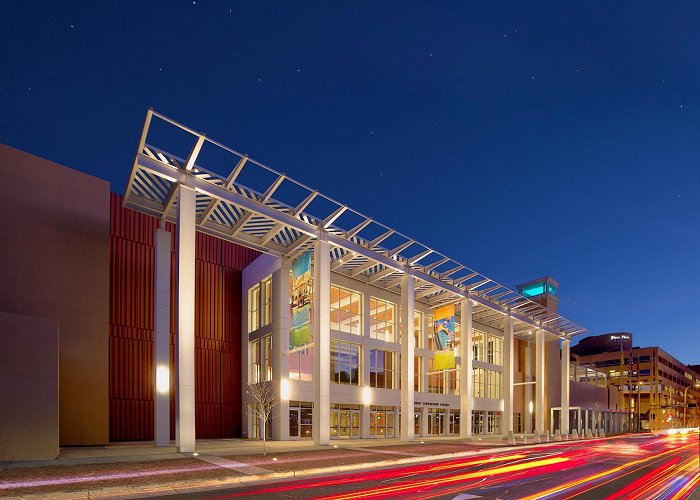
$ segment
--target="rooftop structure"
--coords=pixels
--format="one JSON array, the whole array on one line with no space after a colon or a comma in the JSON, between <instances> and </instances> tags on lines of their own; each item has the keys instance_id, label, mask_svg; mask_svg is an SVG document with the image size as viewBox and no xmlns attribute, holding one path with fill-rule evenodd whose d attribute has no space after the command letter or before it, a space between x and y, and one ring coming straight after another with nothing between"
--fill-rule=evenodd
<instances>
[{"instance_id":1,"label":"rooftop structure","mask_svg":"<svg viewBox=\"0 0 700 500\"><path fill-rule=\"evenodd\" d=\"M515 336L524 336L536 328L561 339L587 334L589 330L527 297L424 244L357 211L293 179L149 108L124 198L124 206L176 223L177 185L188 186L196 191L196 230L264 252L293 258L313 249L314 240L322 234L331 245L331 270L389 290L400 291L401 276L408 275L415 277L415 300L435 306L457 302L467 296L475 303L474 320L502 329L506 313L515 320ZM224 176L213 171L218 168L230 168ZM172 151L185 151L181 157Z\"/></svg>"}]
</instances>

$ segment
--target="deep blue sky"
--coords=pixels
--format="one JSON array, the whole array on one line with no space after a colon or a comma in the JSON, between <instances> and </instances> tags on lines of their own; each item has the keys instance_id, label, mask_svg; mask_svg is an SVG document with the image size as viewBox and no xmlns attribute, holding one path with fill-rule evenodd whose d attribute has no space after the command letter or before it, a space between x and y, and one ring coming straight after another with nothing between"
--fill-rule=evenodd
<instances>
[{"instance_id":1,"label":"deep blue sky","mask_svg":"<svg viewBox=\"0 0 700 500\"><path fill-rule=\"evenodd\" d=\"M0 142L110 180L114 191L123 192L148 105L305 183L511 286L549 273L560 281L560 312L596 332L633 331L635 345L660 345L685 363L700 363L700 258L700 29L700 6L695 2L515 2L509 4L450 2L224 2L175 0L167 2L3 2L0 8Z\"/></svg>"}]
</instances>

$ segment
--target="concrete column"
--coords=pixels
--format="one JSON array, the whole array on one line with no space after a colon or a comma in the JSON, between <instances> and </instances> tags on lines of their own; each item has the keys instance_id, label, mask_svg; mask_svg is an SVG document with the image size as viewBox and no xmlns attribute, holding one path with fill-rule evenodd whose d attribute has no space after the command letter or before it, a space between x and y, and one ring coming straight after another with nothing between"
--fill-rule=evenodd
<instances>
[{"instance_id":1,"label":"concrete column","mask_svg":"<svg viewBox=\"0 0 700 500\"><path fill-rule=\"evenodd\" d=\"M370 405L366 404L360 405L360 437L363 439L370 438Z\"/></svg>"},{"instance_id":2,"label":"concrete column","mask_svg":"<svg viewBox=\"0 0 700 500\"><path fill-rule=\"evenodd\" d=\"M400 336L401 352L401 441L414 441L413 415L414 401L414 337L413 333L414 317L414 290L415 278L405 273L401 280L401 320L400 324L401 330Z\"/></svg>"},{"instance_id":3,"label":"concrete column","mask_svg":"<svg viewBox=\"0 0 700 500\"><path fill-rule=\"evenodd\" d=\"M461 302L461 312L460 369L460 438L465 439L471 438L472 433L471 428L471 417L473 405L473 383L472 379L473 375L472 364L473 359L472 308L472 302L467 298Z\"/></svg>"},{"instance_id":4,"label":"concrete column","mask_svg":"<svg viewBox=\"0 0 700 500\"><path fill-rule=\"evenodd\" d=\"M545 396L545 342L544 333L541 329L536 332L536 358L535 411L535 430L542 434L545 432L545 406L544 402Z\"/></svg>"},{"instance_id":5,"label":"concrete column","mask_svg":"<svg viewBox=\"0 0 700 500\"><path fill-rule=\"evenodd\" d=\"M178 367L176 405L176 445L178 452L193 452L195 448L195 234L196 212L196 195L194 190L181 184L177 208L177 214L178 302L178 327L177 331Z\"/></svg>"},{"instance_id":6,"label":"concrete column","mask_svg":"<svg viewBox=\"0 0 700 500\"><path fill-rule=\"evenodd\" d=\"M530 404L532 401L532 384L525 384L524 389L523 414L522 419L524 423L524 432L530 434L533 432L532 425L532 415L530 409ZM532 347L531 342L528 341L525 348L525 355L524 378L525 382L532 382Z\"/></svg>"},{"instance_id":7,"label":"concrete column","mask_svg":"<svg viewBox=\"0 0 700 500\"><path fill-rule=\"evenodd\" d=\"M290 291L291 261L286 257L281 257L280 266L272 275L272 295L271 299L272 313L272 357L273 379L278 381L280 394L279 402L273 409L271 436L273 440L289 440L289 357L285 354L289 349L289 336L291 325Z\"/></svg>"},{"instance_id":8,"label":"concrete column","mask_svg":"<svg viewBox=\"0 0 700 500\"><path fill-rule=\"evenodd\" d=\"M508 315L505 320L503 346L503 361L504 363L502 381L502 392L504 401L504 405L502 425L503 434L507 436L509 432L513 432L513 407L514 361L514 347L513 324L512 318Z\"/></svg>"},{"instance_id":9,"label":"concrete column","mask_svg":"<svg viewBox=\"0 0 700 500\"><path fill-rule=\"evenodd\" d=\"M155 236L155 301L154 314L155 336L154 348L155 384L155 418L154 422L155 438L156 447L165 447L170 445L170 373L171 373L169 348L170 344L170 291L171 269L171 233L162 229L157 229Z\"/></svg>"},{"instance_id":10,"label":"concrete column","mask_svg":"<svg viewBox=\"0 0 700 500\"><path fill-rule=\"evenodd\" d=\"M425 405L420 408L421 419L420 424L420 433L421 437L428 436L428 409Z\"/></svg>"},{"instance_id":11,"label":"concrete column","mask_svg":"<svg viewBox=\"0 0 700 500\"><path fill-rule=\"evenodd\" d=\"M330 404L330 265L330 246L323 232L321 232L314 245L313 320L312 324L313 340L313 380L314 394L313 425L312 434L315 445L328 445L330 437L329 426Z\"/></svg>"},{"instance_id":12,"label":"concrete column","mask_svg":"<svg viewBox=\"0 0 700 500\"><path fill-rule=\"evenodd\" d=\"M570 340L562 340L561 357L561 405L560 426L561 434L569 434L569 412L570 394L569 390L570 386L569 378L570 374Z\"/></svg>"}]
</instances>

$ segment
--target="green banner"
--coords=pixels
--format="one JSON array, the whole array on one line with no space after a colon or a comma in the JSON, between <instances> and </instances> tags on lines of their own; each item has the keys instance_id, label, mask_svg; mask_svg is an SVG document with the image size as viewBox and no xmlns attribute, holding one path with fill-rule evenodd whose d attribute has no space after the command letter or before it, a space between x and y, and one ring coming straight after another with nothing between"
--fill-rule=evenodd
<instances>
[{"instance_id":1,"label":"green banner","mask_svg":"<svg viewBox=\"0 0 700 500\"><path fill-rule=\"evenodd\" d=\"M291 284L292 308L292 323L290 333L290 349L299 348L311 342L311 334L310 330L311 322L311 306L313 287L313 279L311 273L311 251L304 254L295 261L292 265L292 280Z\"/></svg>"}]
</instances>

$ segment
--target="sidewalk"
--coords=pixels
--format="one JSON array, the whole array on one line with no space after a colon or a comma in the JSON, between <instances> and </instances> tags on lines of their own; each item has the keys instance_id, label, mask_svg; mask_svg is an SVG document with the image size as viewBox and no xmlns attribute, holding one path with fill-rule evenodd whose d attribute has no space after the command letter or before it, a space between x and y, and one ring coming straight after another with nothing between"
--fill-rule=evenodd
<instances>
[{"instance_id":1,"label":"sidewalk","mask_svg":"<svg viewBox=\"0 0 700 500\"><path fill-rule=\"evenodd\" d=\"M263 442L255 440L234 439L218 440L197 440L197 454L181 454L176 452L175 447L157 448L151 443L122 443L101 447L62 448L58 459L49 461L23 462L0 462L0 495L21 498L120 498L175 493L199 488L236 485L242 483L349 471L369 467L382 467L433 460L439 457L447 458L510 449L501 437L468 440L442 437L438 438L419 438L411 444L395 439L333 440L329 446L314 446L312 441L268 441L265 446L268 455L263 455Z\"/></svg>"}]
</instances>

